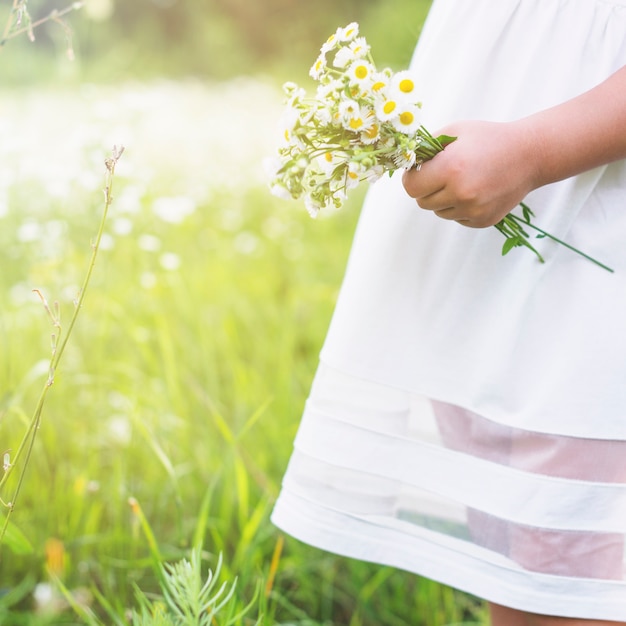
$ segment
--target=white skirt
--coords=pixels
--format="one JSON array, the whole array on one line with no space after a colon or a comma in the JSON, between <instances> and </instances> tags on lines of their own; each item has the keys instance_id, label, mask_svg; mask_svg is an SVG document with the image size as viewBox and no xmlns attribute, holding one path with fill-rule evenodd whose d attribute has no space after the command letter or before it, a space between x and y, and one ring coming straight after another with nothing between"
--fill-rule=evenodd
<instances>
[{"instance_id":1,"label":"white skirt","mask_svg":"<svg viewBox=\"0 0 626 626\"><path fill-rule=\"evenodd\" d=\"M527 200L537 214L535 223L615 267L613 275L545 240L537 243L546 259L544 266L522 248L500 258L501 235L494 229L468 230L419 210L403 192L397 177L374 185L364 207L341 293L273 516L274 523L298 539L336 553L408 570L503 605L535 613L592 619L626 621L626 165L622 162L535 191ZM435 0L412 65L424 90L425 125L432 131L457 119L511 120L562 101L596 85L626 63L626 0Z\"/></svg>"}]
</instances>

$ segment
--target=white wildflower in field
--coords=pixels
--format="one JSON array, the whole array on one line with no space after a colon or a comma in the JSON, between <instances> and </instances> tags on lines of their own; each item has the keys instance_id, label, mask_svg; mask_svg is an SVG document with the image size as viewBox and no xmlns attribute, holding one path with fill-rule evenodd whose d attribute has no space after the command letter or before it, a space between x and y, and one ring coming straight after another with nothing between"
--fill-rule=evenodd
<instances>
[{"instance_id":1,"label":"white wildflower in field","mask_svg":"<svg viewBox=\"0 0 626 626\"><path fill-rule=\"evenodd\" d=\"M107 428L110 438L116 443L120 445L125 446L129 444L132 436L132 426L127 416L123 414L115 414L110 416L108 420Z\"/></svg>"},{"instance_id":2,"label":"white wildflower in field","mask_svg":"<svg viewBox=\"0 0 626 626\"><path fill-rule=\"evenodd\" d=\"M148 252L156 252L160 250L162 245L161 240L157 236L145 233L139 236L137 240L138 247L142 250Z\"/></svg>"},{"instance_id":3,"label":"white wildflower in field","mask_svg":"<svg viewBox=\"0 0 626 626\"><path fill-rule=\"evenodd\" d=\"M55 601L56 598L54 589L52 585L44 582L45 583L38 583L33 590L33 598L36 606L39 611L45 610L49 610Z\"/></svg>"},{"instance_id":4,"label":"white wildflower in field","mask_svg":"<svg viewBox=\"0 0 626 626\"><path fill-rule=\"evenodd\" d=\"M43 229L40 223L33 220L29 220L22 223L18 228L16 234L18 242L27 242L38 241L42 236Z\"/></svg>"},{"instance_id":5,"label":"white wildflower in field","mask_svg":"<svg viewBox=\"0 0 626 626\"><path fill-rule=\"evenodd\" d=\"M152 209L155 215L165 222L174 223L180 223L188 216L195 212L196 208L196 204L192 197L186 196L177 196L175 197L161 197L156 199L153 203Z\"/></svg>"},{"instance_id":6,"label":"white wildflower in field","mask_svg":"<svg viewBox=\"0 0 626 626\"><path fill-rule=\"evenodd\" d=\"M112 230L115 234L119 236L123 236L131 234L133 227L133 221L126 217L116 217L112 222Z\"/></svg>"},{"instance_id":7,"label":"white wildflower in field","mask_svg":"<svg viewBox=\"0 0 626 626\"><path fill-rule=\"evenodd\" d=\"M263 156L271 150L275 138L273 125L267 123L280 111L280 95L273 85L254 78L235 78L218 84L189 81L159 81L147 83L126 83L110 86L88 85L64 89L47 89L40 86L22 90L0 89L1 114L0 119L0 220L20 206L12 197L13 189L30 187L28 211L34 214L49 210L47 199L53 198L65 202L79 190L100 195L102 183L101 168L104 157L112 145L125 145L126 151L116 171L119 181L111 213L139 213L157 197L189 196L197 206L213 199L219 190L240 192L264 185L266 179L261 164ZM84 211L84 203L69 203L68 211Z\"/></svg>"},{"instance_id":8,"label":"white wildflower in field","mask_svg":"<svg viewBox=\"0 0 626 626\"><path fill-rule=\"evenodd\" d=\"M181 260L179 255L175 253L171 252L165 252L160 256L159 261L162 268L168 271L175 271L179 269L181 265Z\"/></svg>"},{"instance_id":9,"label":"white wildflower in field","mask_svg":"<svg viewBox=\"0 0 626 626\"><path fill-rule=\"evenodd\" d=\"M99 248L103 250L112 250L115 246L115 240L113 236L105 232L101 237Z\"/></svg>"},{"instance_id":10,"label":"white wildflower in field","mask_svg":"<svg viewBox=\"0 0 626 626\"><path fill-rule=\"evenodd\" d=\"M236 251L241 254L246 255L253 254L257 249L259 245L259 238L254 233L247 231L242 231L236 235L233 244Z\"/></svg>"},{"instance_id":11,"label":"white wildflower in field","mask_svg":"<svg viewBox=\"0 0 626 626\"><path fill-rule=\"evenodd\" d=\"M140 276L139 280L140 286L144 289L148 290L152 289L156 286L158 282L157 278L155 274L151 272L143 272Z\"/></svg>"}]
</instances>

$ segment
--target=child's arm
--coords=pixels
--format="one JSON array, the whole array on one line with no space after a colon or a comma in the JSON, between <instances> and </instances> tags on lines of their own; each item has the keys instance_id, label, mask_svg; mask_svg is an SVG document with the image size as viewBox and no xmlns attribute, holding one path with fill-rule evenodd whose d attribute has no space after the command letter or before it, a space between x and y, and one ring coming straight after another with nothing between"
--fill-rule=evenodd
<instances>
[{"instance_id":1,"label":"child's arm","mask_svg":"<svg viewBox=\"0 0 626 626\"><path fill-rule=\"evenodd\" d=\"M403 183L410 196L414 197L421 208L434 211L441 218L455 220L470 227L486 227L497 223L535 188L626 157L626 67L623 67L604 82L587 92L562 104L510 123L496 123L473 121L459 122L441 129L441 133L459 137L432 160L423 164L420 170L409 170L404 174Z\"/></svg>"}]
</instances>

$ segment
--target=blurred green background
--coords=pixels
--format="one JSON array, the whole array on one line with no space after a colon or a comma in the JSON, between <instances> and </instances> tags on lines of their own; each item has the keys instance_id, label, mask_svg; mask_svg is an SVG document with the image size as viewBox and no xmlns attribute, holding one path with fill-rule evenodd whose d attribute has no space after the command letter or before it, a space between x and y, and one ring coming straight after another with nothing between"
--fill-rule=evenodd
<instances>
[{"instance_id":1,"label":"blurred green background","mask_svg":"<svg viewBox=\"0 0 626 626\"><path fill-rule=\"evenodd\" d=\"M34 80L64 80L113 81L162 77L177 78L193 76L211 79L222 79L241 74L287 75L307 69L317 55L321 42L340 25L358 21L371 44L376 50L379 63L401 67L407 64L418 36L429 0L319 0L315 4L299 0L85 0L83 8L68 15L65 20L71 31L76 60L69 64L66 53L68 41L66 30L51 22L36 31L36 44L32 44L24 37L10 43L10 55L5 52L0 71L1 83L28 83ZM57 0L30 0L28 7L34 21L70 4ZM4 0L4 17L8 14L9 0Z\"/></svg>"},{"instance_id":2,"label":"blurred green background","mask_svg":"<svg viewBox=\"0 0 626 626\"><path fill-rule=\"evenodd\" d=\"M402 70L410 61L430 0L260 0L86 0L82 6L36 28L34 42L24 35L6 41L0 53L0 449L6 470L24 437L48 377L53 329L34 288L58 305L65 334L90 257L101 214L104 161L114 144L127 147L117 167L113 197L93 275L63 360L50 388L28 466L22 456L0 491L4 505L14 499L19 475L25 477L0 554L0 625L64 624L171 625L149 614L130 620L141 590L160 601L158 563L185 558L194 544L204 547L204 571L224 558L219 583L238 581L231 608L236 611L253 602L247 617L215 625L281 624L308 626L435 626L486 623L484 608L472 598L402 572L328 555L281 536L269 520L341 281L364 189L356 190L343 210L312 221L301 204L270 196L261 162L275 151L284 80L305 83L322 42L338 27L357 20L378 64ZM73 4L59 0L30 0L26 5L34 22ZM0 28L10 19L12 0L0 0ZM0 504L0 523L9 508Z\"/></svg>"}]
</instances>

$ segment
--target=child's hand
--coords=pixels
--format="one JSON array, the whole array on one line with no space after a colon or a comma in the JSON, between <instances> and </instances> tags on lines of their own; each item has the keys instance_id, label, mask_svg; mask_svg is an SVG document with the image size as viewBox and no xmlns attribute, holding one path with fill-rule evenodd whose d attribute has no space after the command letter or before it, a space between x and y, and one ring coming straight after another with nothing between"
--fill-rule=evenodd
<instances>
[{"instance_id":1,"label":"child's hand","mask_svg":"<svg viewBox=\"0 0 626 626\"><path fill-rule=\"evenodd\" d=\"M408 194L415 199L421 209L432 210L439 217L457 222L468 227L482 228L494 225L518 205L534 187L536 157L527 125L518 122L498 123L469 121L455 123L434 134L456 135L457 139L431 160L424 163L419 170L415 168L404 172L403 183Z\"/></svg>"}]
</instances>

